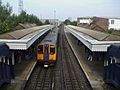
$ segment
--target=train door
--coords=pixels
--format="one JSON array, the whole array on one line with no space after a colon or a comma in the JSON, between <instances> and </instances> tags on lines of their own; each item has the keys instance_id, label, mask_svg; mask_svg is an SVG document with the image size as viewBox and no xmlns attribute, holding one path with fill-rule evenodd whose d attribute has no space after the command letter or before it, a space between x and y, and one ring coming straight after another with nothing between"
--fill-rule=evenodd
<instances>
[{"instance_id":1,"label":"train door","mask_svg":"<svg viewBox=\"0 0 120 90\"><path fill-rule=\"evenodd\" d=\"M37 58L37 60L44 60L44 49L43 45L38 45Z\"/></svg>"},{"instance_id":2,"label":"train door","mask_svg":"<svg viewBox=\"0 0 120 90\"><path fill-rule=\"evenodd\" d=\"M55 56L56 52L55 49L55 45L50 45L49 52L49 60L56 60L56 54Z\"/></svg>"},{"instance_id":3,"label":"train door","mask_svg":"<svg viewBox=\"0 0 120 90\"><path fill-rule=\"evenodd\" d=\"M49 45L47 44L45 44L44 49L44 53L45 51L44 56L44 60L47 61L49 60L49 55L48 51L49 49Z\"/></svg>"}]
</instances>

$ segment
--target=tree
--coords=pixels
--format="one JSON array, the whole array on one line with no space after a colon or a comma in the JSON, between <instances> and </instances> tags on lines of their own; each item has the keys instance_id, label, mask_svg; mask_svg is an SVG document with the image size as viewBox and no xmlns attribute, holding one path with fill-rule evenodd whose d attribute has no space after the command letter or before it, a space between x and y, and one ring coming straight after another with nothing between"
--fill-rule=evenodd
<instances>
[{"instance_id":1,"label":"tree","mask_svg":"<svg viewBox=\"0 0 120 90\"><path fill-rule=\"evenodd\" d=\"M7 23L5 22L0 22L0 33L4 33L10 30L10 29Z\"/></svg>"},{"instance_id":2,"label":"tree","mask_svg":"<svg viewBox=\"0 0 120 90\"><path fill-rule=\"evenodd\" d=\"M19 23L24 23L22 24L26 23L30 23L33 24L42 25L42 23L38 17L32 14L32 15L26 13L26 11L22 11L20 15L16 16L18 15L12 14L12 8L9 4L8 2L6 5L2 5L1 1L0 3L0 33L8 32L9 31L13 30L13 28L17 26ZM46 22L47 24L49 23L47 22Z\"/></svg>"},{"instance_id":3,"label":"tree","mask_svg":"<svg viewBox=\"0 0 120 90\"><path fill-rule=\"evenodd\" d=\"M10 4L9 6L8 2L6 6L2 5L0 7L0 21L2 21L2 22L6 20L6 19L10 17L12 11L12 7L10 7Z\"/></svg>"},{"instance_id":4,"label":"tree","mask_svg":"<svg viewBox=\"0 0 120 90\"><path fill-rule=\"evenodd\" d=\"M12 29L18 25L18 19L17 15L13 14L13 15L9 17L6 21L11 29Z\"/></svg>"},{"instance_id":5,"label":"tree","mask_svg":"<svg viewBox=\"0 0 120 90\"><path fill-rule=\"evenodd\" d=\"M68 19L67 19L63 22L65 23L63 24L70 25L71 21Z\"/></svg>"},{"instance_id":6,"label":"tree","mask_svg":"<svg viewBox=\"0 0 120 90\"><path fill-rule=\"evenodd\" d=\"M77 21L73 21L69 24L76 26L77 26Z\"/></svg>"},{"instance_id":7,"label":"tree","mask_svg":"<svg viewBox=\"0 0 120 90\"><path fill-rule=\"evenodd\" d=\"M18 22L21 23L29 23L33 24L34 23L38 25L42 25L42 23L37 16L33 15L34 14L30 15L28 14L24 11L22 11L22 12L18 17Z\"/></svg>"},{"instance_id":8,"label":"tree","mask_svg":"<svg viewBox=\"0 0 120 90\"><path fill-rule=\"evenodd\" d=\"M28 22L30 23L34 23L38 25L42 25L42 23L37 16L36 16L32 14L33 15L28 15L29 19L28 17Z\"/></svg>"},{"instance_id":9,"label":"tree","mask_svg":"<svg viewBox=\"0 0 120 90\"><path fill-rule=\"evenodd\" d=\"M23 23L23 24L27 22L27 13L24 11L22 11L18 17L18 21L19 23Z\"/></svg>"},{"instance_id":10,"label":"tree","mask_svg":"<svg viewBox=\"0 0 120 90\"><path fill-rule=\"evenodd\" d=\"M68 25L72 25L77 26L77 21L71 21L68 19L67 18L64 22L64 24Z\"/></svg>"},{"instance_id":11,"label":"tree","mask_svg":"<svg viewBox=\"0 0 120 90\"><path fill-rule=\"evenodd\" d=\"M96 21L97 17L95 15L92 19L92 23L95 24L96 24Z\"/></svg>"},{"instance_id":12,"label":"tree","mask_svg":"<svg viewBox=\"0 0 120 90\"><path fill-rule=\"evenodd\" d=\"M0 4L0 33L3 33L9 31L10 29L9 25L8 20L10 16L12 11L12 6L11 8L8 2L4 7L4 4L3 6L1 2Z\"/></svg>"},{"instance_id":13,"label":"tree","mask_svg":"<svg viewBox=\"0 0 120 90\"><path fill-rule=\"evenodd\" d=\"M44 24L47 25L45 24L50 24L49 20L46 20Z\"/></svg>"}]
</instances>

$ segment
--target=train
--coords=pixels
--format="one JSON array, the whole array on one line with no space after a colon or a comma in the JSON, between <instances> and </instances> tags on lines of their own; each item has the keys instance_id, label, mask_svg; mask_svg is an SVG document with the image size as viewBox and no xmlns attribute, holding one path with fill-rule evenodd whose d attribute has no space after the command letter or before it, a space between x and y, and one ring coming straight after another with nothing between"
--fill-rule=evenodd
<instances>
[{"instance_id":1,"label":"train","mask_svg":"<svg viewBox=\"0 0 120 90\"><path fill-rule=\"evenodd\" d=\"M57 44L58 32L58 28L56 27L50 31L45 37L37 46L37 63L43 64L45 66L43 67L54 66L57 58Z\"/></svg>"},{"instance_id":2,"label":"train","mask_svg":"<svg viewBox=\"0 0 120 90\"><path fill-rule=\"evenodd\" d=\"M113 84L116 88L120 89L120 44L114 44L110 46L107 51L106 60L106 64L104 68L104 80L106 83Z\"/></svg>"}]
</instances>

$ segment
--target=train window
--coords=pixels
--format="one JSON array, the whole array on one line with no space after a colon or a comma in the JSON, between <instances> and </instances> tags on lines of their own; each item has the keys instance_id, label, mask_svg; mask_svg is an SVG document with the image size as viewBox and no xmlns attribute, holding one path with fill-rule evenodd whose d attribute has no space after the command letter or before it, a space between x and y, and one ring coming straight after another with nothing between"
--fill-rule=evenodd
<instances>
[{"instance_id":1,"label":"train window","mask_svg":"<svg viewBox=\"0 0 120 90\"><path fill-rule=\"evenodd\" d=\"M55 54L55 46L51 45L50 48L50 54Z\"/></svg>"},{"instance_id":2,"label":"train window","mask_svg":"<svg viewBox=\"0 0 120 90\"><path fill-rule=\"evenodd\" d=\"M43 45L39 45L38 48L38 53L42 54L43 52Z\"/></svg>"}]
</instances>

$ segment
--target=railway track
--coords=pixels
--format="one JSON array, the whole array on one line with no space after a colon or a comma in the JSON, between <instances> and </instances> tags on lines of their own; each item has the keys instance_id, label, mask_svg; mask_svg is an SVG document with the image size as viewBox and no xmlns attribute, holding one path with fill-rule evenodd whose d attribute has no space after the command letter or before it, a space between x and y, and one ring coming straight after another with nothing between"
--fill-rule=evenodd
<instances>
[{"instance_id":1,"label":"railway track","mask_svg":"<svg viewBox=\"0 0 120 90\"><path fill-rule=\"evenodd\" d=\"M53 73L54 69L53 67L49 68L43 68L42 66L38 65L37 65L34 70L32 74L25 87L24 90L52 90L54 82L54 76L53 78L54 75L54 71Z\"/></svg>"},{"instance_id":2,"label":"railway track","mask_svg":"<svg viewBox=\"0 0 120 90\"><path fill-rule=\"evenodd\" d=\"M24 89L25 90L92 90L92 89L82 70L77 61L76 58L73 53L69 45L65 36L64 29L64 27L60 27L58 38L58 53L56 65L53 67L45 68L39 65L36 66L27 83Z\"/></svg>"},{"instance_id":3,"label":"railway track","mask_svg":"<svg viewBox=\"0 0 120 90\"><path fill-rule=\"evenodd\" d=\"M66 71L65 74L66 79L65 83L66 81L66 87L67 85L66 89L69 90L69 89L74 90L92 90L92 89L87 79L86 78L86 77L76 59L76 58L73 53L71 48L70 47L70 46L65 36L65 34L62 28L61 37L61 41L62 39L60 46L61 44L61 49L63 59L64 57L64 61L63 65L66 70L64 71Z\"/></svg>"}]
</instances>

